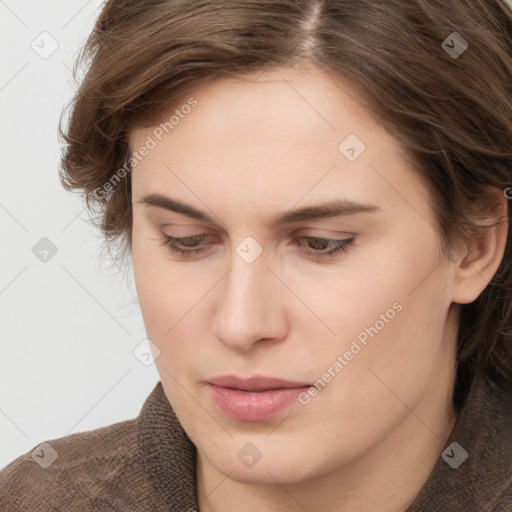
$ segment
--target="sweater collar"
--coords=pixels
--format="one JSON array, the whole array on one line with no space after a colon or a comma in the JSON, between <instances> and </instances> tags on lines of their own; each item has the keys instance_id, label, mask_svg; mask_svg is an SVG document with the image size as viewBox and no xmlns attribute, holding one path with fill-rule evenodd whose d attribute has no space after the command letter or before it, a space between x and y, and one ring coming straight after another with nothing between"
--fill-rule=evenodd
<instances>
[{"instance_id":1,"label":"sweater collar","mask_svg":"<svg viewBox=\"0 0 512 512\"><path fill-rule=\"evenodd\" d=\"M451 435L427 482L406 512L433 512L481 510L489 511L493 510L512 482L512 383L500 387L481 376L475 377Z\"/></svg>"},{"instance_id":2,"label":"sweater collar","mask_svg":"<svg viewBox=\"0 0 512 512\"><path fill-rule=\"evenodd\" d=\"M494 510L494 505L512 481L512 389L498 387L480 377L475 377L454 428L444 450L426 484L405 512L434 512L478 510ZM182 427L165 394L160 380L143 405L140 416L140 439L143 461L148 478L157 496L162 496L169 510L199 510L196 491L196 448ZM467 453L467 458L460 464L465 455L461 449Z\"/></svg>"},{"instance_id":3,"label":"sweater collar","mask_svg":"<svg viewBox=\"0 0 512 512\"><path fill-rule=\"evenodd\" d=\"M139 418L140 424L140 431L139 436L143 462L147 475L155 494L158 498L162 497L168 509L181 511L198 510L196 488L196 448L182 427L172 408L165 394L161 381L159 381L143 405Z\"/></svg>"}]
</instances>

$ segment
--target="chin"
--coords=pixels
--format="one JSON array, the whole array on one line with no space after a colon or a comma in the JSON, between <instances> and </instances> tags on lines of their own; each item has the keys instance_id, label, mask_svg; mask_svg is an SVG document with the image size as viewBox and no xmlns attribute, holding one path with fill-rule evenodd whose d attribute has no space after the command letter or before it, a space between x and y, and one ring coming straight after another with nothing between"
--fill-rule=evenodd
<instances>
[{"instance_id":1,"label":"chin","mask_svg":"<svg viewBox=\"0 0 512 512\"><path fill-rule=\"evenodd\" d=\"M219 454L219 458L210 459L210 463L214 464L218 471L233 480L245 484L274 485L278 483L282 485L292 485L319 475L321 472L320 468L316 468L311 461L304 461L304 457L300 457L296 454L291 457L286 457L286 453L276 453L273 455L264 456L251 467L246 467L238 458L228 459Z\"/></svg>"},{"instance_id":2,"label":"chin","mask_svg":"<svg viewBox=\"0 0 512 512\"><path fill-rule=\"evenodd\" d=\"M229 478L240 483L246 484L269 485L274 485L278 483L282 485L289 485L299 483L309 477L301 472L298 472L291 463L289 466L281 464L277 467L273 465L260 465L261 460L257 468L241 468L236 465L225 468L228 470Z\"/></svg>"}]
</instances>

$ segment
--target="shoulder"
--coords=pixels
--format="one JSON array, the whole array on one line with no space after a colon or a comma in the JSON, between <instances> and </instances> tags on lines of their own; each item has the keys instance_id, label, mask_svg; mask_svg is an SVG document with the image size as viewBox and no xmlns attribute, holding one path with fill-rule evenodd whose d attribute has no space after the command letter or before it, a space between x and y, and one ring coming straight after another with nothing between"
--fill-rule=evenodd
<instances>
[{"instance_id":1,"label":"shoulder","mask_svg":"<svg viewBox=\"0 0 512 512\"><path fill-rule=\"evenodd\" d=\"M508 478L509 483L502 492L498 500L494 505L493 512L509 512L512 508L512 472Z\"/></svg>"},{"instance_id":2,"label":"shoulder","mask_svg":"<svg viewBox=\"0 0 512 512\"><path fill-rule=\"evenodd\" d=\"M82 510L81 506L107 502L110 509L113 502L120 499L137 502L137 496L130 497L130 489L143 487L144 469L140 453L139 432L139 423L137 418L96 429L42 442L6 466L0 473L0 510L19 511L24 510L55 511L59 510L66 511Z\"/></svg>"}]
</instances>

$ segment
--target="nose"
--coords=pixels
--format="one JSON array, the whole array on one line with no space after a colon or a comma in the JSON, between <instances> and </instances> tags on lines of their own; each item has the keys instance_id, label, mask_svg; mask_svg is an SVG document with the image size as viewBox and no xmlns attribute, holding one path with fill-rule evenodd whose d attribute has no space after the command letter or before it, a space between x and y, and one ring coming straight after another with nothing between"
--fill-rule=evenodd
<instances>
[{"instance_id":1,"label":"nose","mask_svg":"<svg viewBox=\"0 0 512 512\"><path fill-rule=\"evenodd\" d=\"M263 339L272 340L284 339L286 330L285 292L286 288L270 269L267 265L266 260L262 255L255 261L249 264L235 252L232 261L232 267L219 286L219 291L216 297L217 305L213 326L213 332L222 343L237 351L247 352L259 341Z\"/></svg>"}]
</instances>

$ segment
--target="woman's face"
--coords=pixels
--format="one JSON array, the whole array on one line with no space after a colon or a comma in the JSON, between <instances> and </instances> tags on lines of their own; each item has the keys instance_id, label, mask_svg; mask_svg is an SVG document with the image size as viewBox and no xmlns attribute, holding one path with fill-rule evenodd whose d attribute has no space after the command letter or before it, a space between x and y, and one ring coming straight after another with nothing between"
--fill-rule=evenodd
<instances>
[{"instance_id":1,"label":"woman's face","mask_svg":"<svg viewBox=\"0 0 512 512\"><path fill-rule=\"evenodd\" d=\"M353 464L387 444L400 446L405 432L418 431L434 439L438 412L450 408L456 332L452 303L453 264L443 256L425 183L404 159L397 141L358 103L356 93L317 70L285 69L244 80L221 79L191 93L161 118L163 123L174 115L171 123L131 132L131 148L142 156L132 171L133 211L132 254L136 286L148 337L161 351L155 361L165 392L187 434L207 460L219 471L240 482L294 483ZM211 381L226 374L244 379L255 376L276 378L295 383L286 391L267 391L282 385L259 381L259 391L236 391L225 387L244 387L244 383ZM163 207L165 198L197 211L197 216ZM163 243L165 236L179 238L173 248L198 251L183 255Z\"/></svg>"}]
</instances>

